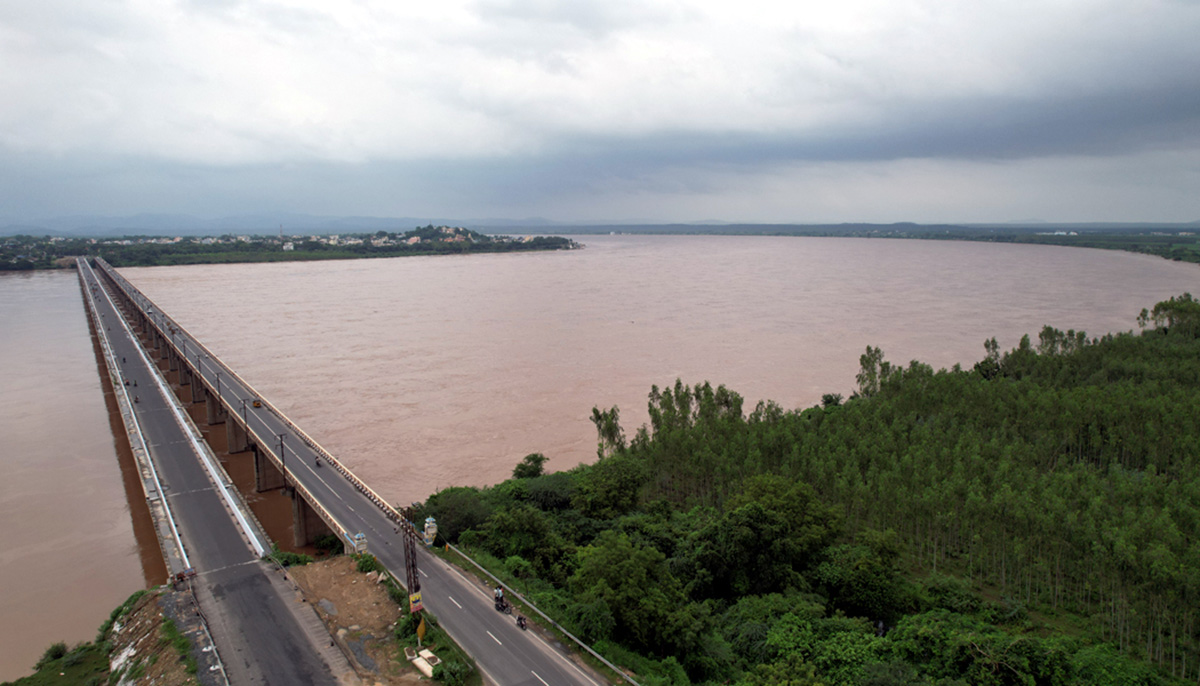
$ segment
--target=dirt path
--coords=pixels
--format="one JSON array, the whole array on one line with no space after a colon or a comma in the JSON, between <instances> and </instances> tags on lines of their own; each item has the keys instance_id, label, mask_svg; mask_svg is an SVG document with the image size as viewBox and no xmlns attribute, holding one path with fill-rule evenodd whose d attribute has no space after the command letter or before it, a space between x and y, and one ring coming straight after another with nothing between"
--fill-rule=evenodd
<instances>
[{"instance_id":1,"label":"dirt path","mask_svg":"<svg viewBox=\"0 0 1200 686\"><path fill-rule=\"evenodd\" d=\"M288 572L303 591L307 600L314 605L333 638L348 656L364 682L392 686L415 684L426 680L403 658L392 637L400 611L375 575L358 573L353 559L342 556L308 565L288 568Z\"/></svg>"}]
</instances>

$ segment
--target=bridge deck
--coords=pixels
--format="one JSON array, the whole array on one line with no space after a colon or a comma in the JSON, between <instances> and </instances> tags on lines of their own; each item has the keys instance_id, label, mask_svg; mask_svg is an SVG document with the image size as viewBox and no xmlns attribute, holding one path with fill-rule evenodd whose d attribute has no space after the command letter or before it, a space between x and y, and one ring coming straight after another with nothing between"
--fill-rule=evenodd
<instances>
[{"instance_id":1,"label":"bridge deck","mask_svg":"<svg viewBox=\"0 0 1200 686\"><path fill-rule=\"evenodd\" d=\"M130 297L167 343L183 356L210 389L219 389L220 401L230 414L237 413L256 439L260 450L268 451L277 464L283 466L288 482L303 490L345 532L366 534L369 551L398 578L403 579L405 564L402 542L396 528L397 512L264 398L261 407L254 407L252 400L263 396L111 267L105 272ZM597 686L604 681L578 667L564 651L551 647L533 633L520 630L512 617L494 611L490 590L465 578L458 570L423 550L418 551L423 605L438 617L442 627L474 658L489 682L502 686ZM321 467L316 466L317 457L323 457ZM338 468L328 465L332 459Z\"/></svg>"},{"instance_id":2,"label":"bridge deck","mask_svg":"<svg viewBox=\"0 0 1200 686\"><path fill-rule=\"evenodd\" d=\"M232 684L333 685L339 683L325 660L334 662L340 675L350 669L341 656L322 649L328 640L305 628L298 613L312 609L295 605L294 594L257 555L222 498L198 454L187 427L179 422L173 398L104 289L94 290L90 286L98 283L96 275L84 265L79 273L103 320L97 332L108 339L122 377L130 383L131 396L138 397L134 407L149 453L158 470L163 489L190 563L198 573L192 582L206 614L217 647Z\"/></svg>"}]
</instances>

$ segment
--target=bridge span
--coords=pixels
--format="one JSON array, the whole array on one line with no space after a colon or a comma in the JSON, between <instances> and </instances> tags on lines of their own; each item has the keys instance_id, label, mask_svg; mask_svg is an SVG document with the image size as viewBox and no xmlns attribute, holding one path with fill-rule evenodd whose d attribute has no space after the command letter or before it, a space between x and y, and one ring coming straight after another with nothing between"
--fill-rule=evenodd
<instances>
[{"instance_id":1,"label":"bridge span","mask_svg":"<svg viewBox=\"0 0 1200 686\"><path fill-rule=\"evenodd\" d=\"M167 361L169 370L178 371L180 386L189 389L192 403L204 403L208 425L225 424L230 452L253 452L257 491L284 488L292 495L295 544L304 546L329 531L337 535L347 550L367 550L399 579L404 579L405 557L399 527L402 521L400 513L258 392L251 385L102 259L96 259L96 271L132 322L150 342L145 351ZM520 630L512 617L495 612L489 590L422 549L416 553L421 576L422 603L439 618L441 626L475 659L487 682L501 686L599 686L605 680L577 665L563 649L543 642L535 633Z\"/></svg>"}]
</instances>

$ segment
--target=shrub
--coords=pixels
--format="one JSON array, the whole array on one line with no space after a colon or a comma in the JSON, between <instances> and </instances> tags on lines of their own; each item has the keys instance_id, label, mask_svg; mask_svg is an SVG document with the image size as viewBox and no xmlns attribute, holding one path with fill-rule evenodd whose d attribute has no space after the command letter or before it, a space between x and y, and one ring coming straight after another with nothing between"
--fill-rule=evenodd
<instances>
[{"instance_id":1,"label":"shrub","mask_svg":"<svg viewBox=\"0 0 1200 686\"><path fill-rule=\"evenodd\" d=\"M67 654L67 645L61 641L52 644L47 648L43 655L35 665L35 670L39 670L48 665L52 662L60 659Z\"/></svg>"},{"instance_id":2,"label":"shrub","mask_svg":"<svg viewBox=\"0 0 1200 686\"><path fill-rule=\"evenodd\" d=\"M340 538L334 534L327 534L316 539L313 544L317 550L328 555L336 555L340 553L343 548L343 545Z\"/></svg>"},{"instance_id":3,"label":"shrub","mask_svg":"<svg viewBox=\"0 0 1200 686\"><path fill-rule=\"evenodd\" d=\"M374 571L383 571L384 567L378 561L374 556L368 553L363 553L354 556L356 563L357 572L366 573Z\"/></svg>"},{"instance_id":4,"label":"shrub","mask_svg":"<svg viewBox=\"0 0 1200 686\"><path fill-rule=\"evenodd\" d=\"M470 666L462 662L455 660L441 662L434 670L433 678L448 686L465 686L468 677L470 676L471 670Z\"/></svg>"},{"instance_id":5,"label":"shrub","mask_svg":"<svg viewBox=\"0 0 1200 686\"><path fill-rule=\"evenodd\" d=\"M263 559L272 559L278 564L283 567L308 565L313 562L313 558L309 555L282 551L278 548L278 543L273 543L272 551L263 557Z\"/></svg>"}]
</instances>

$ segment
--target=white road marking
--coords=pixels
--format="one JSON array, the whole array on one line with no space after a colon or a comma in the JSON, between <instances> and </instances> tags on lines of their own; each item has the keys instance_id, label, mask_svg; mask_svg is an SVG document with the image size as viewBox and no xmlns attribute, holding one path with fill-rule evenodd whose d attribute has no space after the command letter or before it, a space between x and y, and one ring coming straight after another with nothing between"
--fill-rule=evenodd
<instances>
[{"instance_id":1,"label":"white road marking","mask_svg":"<svg viewBox=\"0 0 1200 686\"><path fill-rule=\"evenodd\" d=\"M503 645L490 631L486 631L487 634L499 645Z\"/></svg>"},{"instance_id":2,"label":"white road marking","mask_svg":"<svg viewBox=\"0 0 1200 686\"><path fill-rule=\"evenodd\" d=\"M538 680L539 681L546 686L549 686L548 682L547 682L543 679L535 672L531 670L531 672Z\"/></svg>"},{"instance_id":3,"label":"white road marking","mask_svg":"<svg viewBox=\"0 0 1200 686\"><path fill-rule=\"evenodd\" d=\"M423 570L420 569L418 570L421 575L427 578L430 576Z\"/></svg>"},{"instance_id":4,"label":"white road marking","mask_svg":"<svg viewBox=\"0 0 1200 686\"><path fill-rule=\"evenodd\" d=\"M451 596L447 596L451 602L453 602L459 609L463 609L461 605Z\"/></svg>"},{"instance_id":5,"label":"white road marking","mask_svg":"<svg viewBox=\"0 0 1200 686\"><path fill-rule=\"evenodd\" d=\"M477 588L475 584L468 580L457 568L450 566L449 568L451 572L458 576L463 582L482 595L486 597L490 595L486 590Z\"/></svg>"}]
</instances>

